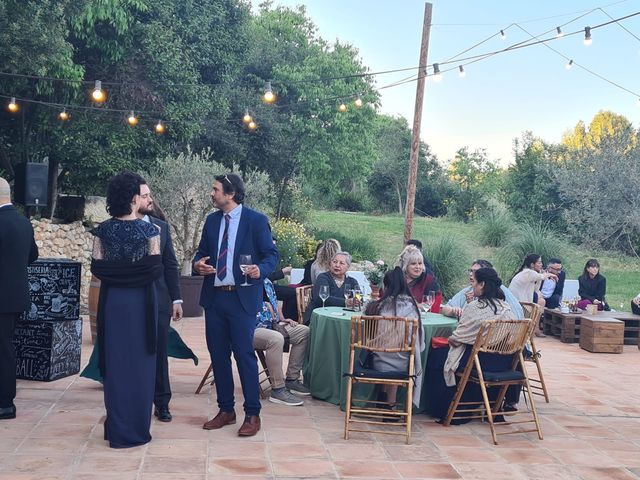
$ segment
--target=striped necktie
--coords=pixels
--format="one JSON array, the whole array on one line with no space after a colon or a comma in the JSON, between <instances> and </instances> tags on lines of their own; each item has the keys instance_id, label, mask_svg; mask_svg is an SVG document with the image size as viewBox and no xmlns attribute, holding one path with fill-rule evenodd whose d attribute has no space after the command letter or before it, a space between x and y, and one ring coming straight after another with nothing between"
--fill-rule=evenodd
<instances>
[{"instance_id":1,"label":"striped necktie","mask_svg":"<svg viewBox=\"0 0 640 480\"><path fill-rule=\"evenodd\" d=\"M218 279L222 280L226 277L227 271L228 236L229 230L230 216L227 214L224 215L225 223L225 227L217 259L217 271L216 276L217 274Z\"/></svg>"}]
</instances>

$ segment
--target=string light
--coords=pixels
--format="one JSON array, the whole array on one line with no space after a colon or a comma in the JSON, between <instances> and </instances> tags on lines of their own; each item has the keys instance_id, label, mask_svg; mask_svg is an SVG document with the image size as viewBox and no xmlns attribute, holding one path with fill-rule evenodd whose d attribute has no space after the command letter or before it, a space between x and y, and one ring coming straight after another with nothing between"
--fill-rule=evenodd
<instances>
[{"instance_id":1,"label":"string light","mask_svg":"<svg viewBox=\"0 0 640 480\"><path fill-rule=\"evenodd\" d=\"M507 36L504 30L500 30L500 35L502 40L504 40L508 37Z\"/></svg>"},{"instance_id":2,"label":"string light","mask_svg":"<svg viewBox=\"0 0 640 480\"><path fill-rule=\"evenodd\" d=\"M251 120L248 124L247 127L251 130L255 130L257 126L258 125L254 122L256 121Z\"/></svg>"},{"instance_id":3,"label":"string light","mask_svg":"<svg viewBox=\"0 0 640 480\"><path fill-rule=\"evenodd\" d=\"M585 34L584 43L587 47L588 46L592 44L591 29L592 28L587 26L584 30Z\"/></svg>"},{"instance_id":4,"label":"string light","mask_svg":"<svg viewBox=\"0 0 640 480\"><path fill-rule=\"evenodd\" d=\"M127 121L131 127L137 125L138 121L138 119L135 115L133 110L131 110L127 119Z\"/></svg>"},{"instance_id":5,"label":"string light","mask_svg":"<svg viewBox=\"0 0 640 480\"><path fill-rule=\"evenodd\" d=\"M341 102L338 108L339 111L342 112L346 112L347 108L346 104L343 102Z\"/></svg>"},{"instance_id":6,"label":"string light","mask_svg":"<svg viewBox=\"0 0 640 480\"><path fill-rule=\"evenodd\" d=\"M248 109L245 109L245 112L243 118L243 122L246 124L250 123L253 120L251 115L249 113Z\"/></svg>"},{"instance_id":7,"label":"string light","mask_svg":"<svg viewBox=\"0 0 640 480\"><path fill-rule=\"evenodd\" d=\"M565 66L566 70L570 70L572 68L574 61L571 59Z\"/></svg>"},{"instance_id":8,"label":"string light","mask_svg":"<svg viewBox=\"0 0 640 480\"><path fill-rule=\"evenodd\" d=\"M158 120L158 121L154 128L155 128L155 132L158 134L163 134L165 130L165 126L162 124L161 120ZM136 118L136 122L137 124L137 120Z\"/></svg>"},{"instance_id":9,"label":"string light","mask_svg":"<svg viewBox=\"0 0 640 480\"><path fill-rule=\"evenodd\" d=\"M58 117L61 121L65 121L69 120L70 116L66 109L64 109L59 113Z\"/></svg>"},{"instance_id":10,"label":"string light","mask_svg":"<svg viewBox=\"0 0 640 480\"><path fill-rule=\"evenodd\" d=\"M557 32L556 37L556 38L560 38L565 35L564 34L561 29L561 27L557 26L559 27L556 27Z\"/></svg>"},{"instance_id":11,"label":"string light","mask_svg":"<svg viewBox=\"0 0 640 480\"><path fill-rule=\"evenodd\" d=\"M92 97L95 102L100 103L104 102L106 99L106 93L102 89L100 80L96 80L95 82L94 89L92 93Z\"/></svg>"},{"instance_id":12,"label":"string light","mask_svg":"<svg viewBox=\"0 0 640 480\"><path fill-rule=\"evenodd\" d=\"M460 64L459 69L459 77L464 78L466 75L466 73L462 64L461 66Z\"/></svg>"},{"instance_id":13,"label":"string light","mask_svg":"<svg viewBox=\"0 0 640 480\"><path fill-rule=\"evenodd\" d=\"M433 73L435 82L440 82L442 79L442 75L440 71L439 65L438 63L434 63L433 66L434 73L433 71Z\"/></svg>"},{"instance_id":14,"label":"string light","mask_svg":"<svg viewBox=\"0 0 640 480\"><path fill-rule=\"evenodd\" d=\"M263 100L267 103L272 103L274 102L276 97L272 90L271 83L272 82L266 82L265 88L265 92L263 96Z\"/></svg>"},{"instance_id":15,"label":"string light","mask_svg":"<svg viewBox=\"0 0 640 480\"><path fill-rule=\"evenodd\" d=\"M7 108L11 113L15 113L19 110L19 106L16 102L16 101L15 97L11 97L11 98L7 106Z\"/></svg>"},{"instance_id":16,"label":"string light","mask_svg":"<svg viewBox=\"0 0 640 480\"><path fill-rule=\"evenodd\" d=\"M357 108L358 108L362 107L363 103L362 99L359 97L355 99L354 103Z\"/></svg>"}]
</instances>

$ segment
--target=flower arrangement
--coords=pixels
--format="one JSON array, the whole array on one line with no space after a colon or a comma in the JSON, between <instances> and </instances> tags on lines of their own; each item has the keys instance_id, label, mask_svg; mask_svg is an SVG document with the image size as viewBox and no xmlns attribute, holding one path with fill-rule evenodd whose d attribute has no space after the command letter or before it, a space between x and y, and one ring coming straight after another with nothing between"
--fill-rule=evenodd
<instances>
[{"instance_id":1,"label":"flower arrangement","mask_svg":"<svg viewBox=\"0 0 640 480\"><path fill-rule=\"evenodd\" d=\"M379 286L381 283L384 276L388 269L388 267L383 260L377 260L376 262L366 268L365 268L364 272L366 277L372 285Z\"/></svg>"}]
</instances>

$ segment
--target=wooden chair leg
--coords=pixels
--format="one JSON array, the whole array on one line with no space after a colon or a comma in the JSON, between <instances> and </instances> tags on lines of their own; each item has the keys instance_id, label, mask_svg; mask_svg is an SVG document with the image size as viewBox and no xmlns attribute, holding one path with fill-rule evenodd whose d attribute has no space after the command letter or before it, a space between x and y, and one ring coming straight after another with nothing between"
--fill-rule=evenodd
<instances>
[{"instance_id":1,"label":"wooden chair leg","mask_svg":"<svg viewBox=\"0 0 640 480\"><path fill-rule=\"evenodd\" d=\"M347 377L347 386L346 403L345 416L344 435L344 439L348 441L349 435L349 424L351 413L352 389L352 385L353 381L352 377Z\"/></svg>"},{"instance_id":2,"label":"wooden chair leg","mask_svg":"<svg viewBox=\"0 0 640 480\"><path fill-rule=\"evenodd\" d=\"M200 383L195 392L195 394L199 394L206 383L209 377L210 375L211 377L211 385L213 385L215 381L215 380L212 373L212 364L210 364Z\"/></svg>"}]
</instances>

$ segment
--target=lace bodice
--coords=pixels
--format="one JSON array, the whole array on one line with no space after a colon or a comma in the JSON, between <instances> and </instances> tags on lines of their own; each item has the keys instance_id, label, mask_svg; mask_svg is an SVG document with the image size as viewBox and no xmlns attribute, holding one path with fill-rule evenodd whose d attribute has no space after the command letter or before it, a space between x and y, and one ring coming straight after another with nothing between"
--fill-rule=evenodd
<instances>
[{"instance_id":1,"label":"lace bodice","mask_svg":"<svg viewBox=\"0 0 640 480\"><path fill-rule=\"evenodd\" d=\"M113 218L100 224L94 231L95 236L92 255L94 259L138 261L145 256L160 254L160 230L158 226L139 219L133 220L121 220Z\"/></svg>"}]
</instances>

